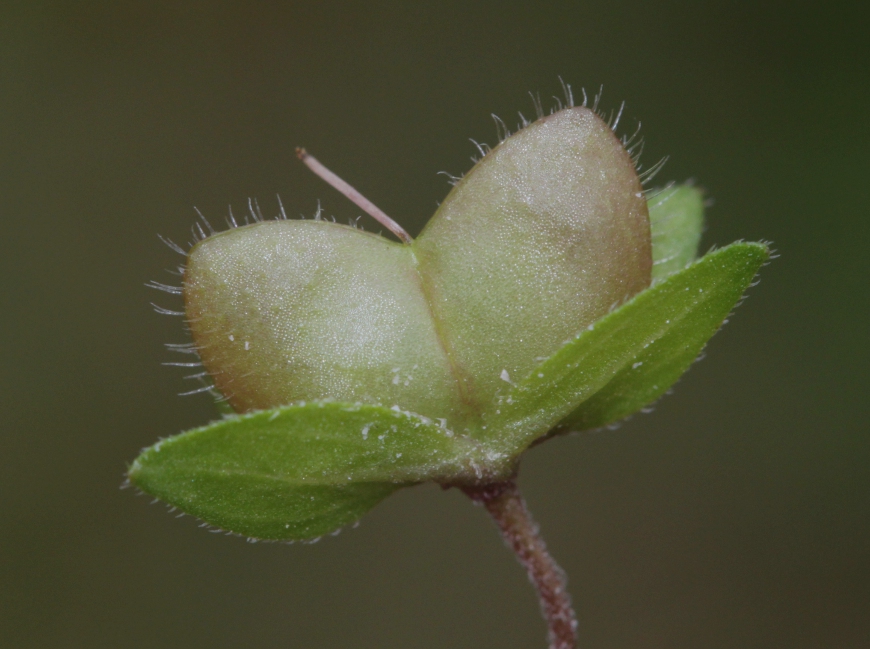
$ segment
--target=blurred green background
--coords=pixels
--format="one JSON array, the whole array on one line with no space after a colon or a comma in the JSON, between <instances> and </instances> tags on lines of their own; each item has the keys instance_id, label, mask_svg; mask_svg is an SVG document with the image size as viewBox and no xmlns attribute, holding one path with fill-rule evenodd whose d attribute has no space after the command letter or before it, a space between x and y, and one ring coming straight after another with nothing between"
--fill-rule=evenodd
<instances>
[{"instance_id":1,"label":"blurred green background","mask_svg":"<svg viewBox=\"0 0 870 649\"><path fill-rule=\"evenodd\" d=\"M553 552L569 575L584 648L870 647L870 435L868 431L868 207L870 67L866 26L855 3L632 1L535 3L444 1L438 3L8 2L0 8L0 208L2 221L0 409L0 647L272 647L544 648L544 630L532 590L485 515L459 495L426 485L385 500L354 529L313 546L255 544L207 532L118 486L139 448L214 417L208 397L176 397L188 387L162 343L186 341L180 321L153 313L148 302L177 307L171 298L142 286L181 261L155 235L188 241L194 205L220 223L230 202L240 213L251 195L272 215L279 192L290 215L314 213L317 200L341 221L359 213L294 159L293 148L302 144L415 234L450 188L438 171L465 172L474 149L468 138L495 142L492 112L516 124L516 111L533 112L527 91L561 95L558 74L577 89L605 87L602 105L608 111L626 100L625 130L643 120L647 164L672 156L659 180L696 178L714 200L703 247L743 238L772 240L781 254L699 363L651 415L638 415L619 430L557 439L530 452L520 481Z\"/></svg>"}]
</instances>

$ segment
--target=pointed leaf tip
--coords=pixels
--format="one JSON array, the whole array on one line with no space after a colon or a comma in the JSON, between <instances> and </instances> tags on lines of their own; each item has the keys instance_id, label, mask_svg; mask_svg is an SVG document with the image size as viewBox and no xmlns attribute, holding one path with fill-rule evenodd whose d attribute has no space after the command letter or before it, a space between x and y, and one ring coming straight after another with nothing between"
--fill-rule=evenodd
<instances>
[{"instance_id":1,"label":"pointed leaf tip","mask_svg":"<svg viewBox=\"0 0 870 649\"><path fill-rule=\"evenodd\" d=\"M488 414L488 429L496 431L505 453L517 455L536 439L548 433L598 428L629 415L659 398L688 368L740 299L761 266L769 257L768 247L758 243L736 243L712 253L636 296L620 308L600 319L536 368L529 376L501 398L494 412Z\"/></svg>"},{"instance_id":2,"label":"pointed leaf tip","mask_svg":"<svg viewBox=\"0 0 870 649\"><path fill-rule=\"evenodd\" d=\"M431 479L443 479L462 473L474 455L471 442L434 422L414 414L377 406L331 402L313 402L233 417L164 440L141 453L129 471L130 480L140 489L219 528L250 537L277 540L301 540L321 536L355 520L400 486Z\"/></svg>"}]
</instances>

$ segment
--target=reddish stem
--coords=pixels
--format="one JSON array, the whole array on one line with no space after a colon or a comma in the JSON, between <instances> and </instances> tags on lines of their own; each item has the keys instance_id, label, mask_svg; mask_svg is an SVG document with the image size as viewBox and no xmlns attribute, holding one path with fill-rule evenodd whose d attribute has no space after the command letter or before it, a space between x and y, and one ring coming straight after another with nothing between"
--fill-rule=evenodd
<instances>
[{"instance_id":1,"label":"reddish stem","mask_svg":"<svg viewBox=\"0 0 870 649\"><path fill-rule=\"evenodd\" d=\"M552 558L515 482L511 480L480 487L467 487L461 488L472 500L484 506L497 524L504 540L526 570L530 580L538 592L542 613L548 625L550 649L576 649L576 619L567 588L567 580L564 572Z\"/></svg>"}]
</instances>

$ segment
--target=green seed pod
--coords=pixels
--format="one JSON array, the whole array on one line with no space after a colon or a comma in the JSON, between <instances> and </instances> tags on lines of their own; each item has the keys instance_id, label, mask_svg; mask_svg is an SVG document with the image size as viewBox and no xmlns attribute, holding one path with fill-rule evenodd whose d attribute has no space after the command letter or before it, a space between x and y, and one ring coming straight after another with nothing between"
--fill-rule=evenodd
<instances>
[{"instance_id":1,"label":"green seed pod","mask_svg":"<svg viewBox=\"0 0 870 649\"><path fill-rule=\"evenodd\" d=\"M466 401L476 410L485 405L507 381L522 379L538 362L594 321L650 284L652 260L649 217L642 187L629 154L608 126L591 109L579 107L561 111L538 121L501 143L472 169L451 192L414 245L429 300Z\"/></svg>"},{"instance_id":2,"label":"green seed pod","mask_svg":"<svg viewBox=\"0 0 870 649\"><path fill-rule=\"evenodd\" d=\"M690 186L669 186L646 202L631 157L607 125L586 107L562 110L532 124L502 142L459 181L417 240L303 150L296 152L309 167L395 234L402 243L325 221L271 221L254 223L205 238L190 249L182 293L195 348L209 374L238 414L161 441L143 452L129 468L130 481L140 489L217 527L258 539L312 539L353 521L396 489L430 480L483 498L493 485L507 485L526 449L549 435L607 426L658 400L688 368L736 304L771 251L761 243L737 243L696 258L703 217L703 195Z\"/></svg>"},{"instance_id":3,"label":"green seed pod","mask_svg":"<svg viewBox=\"0 0 870 649\"><path fill-rule=\"evenodd\" d=\"M652 259L649 218L641 186L628 153L610 129L592 110L582 107L560 111L509 137L481 160L451 192L417 241L402 245L352 228L321 221L281 221L258 223L215 235L196 245L190 254L184 282L186 309L196 346L217 387L238 411L270 408L298 401L329 398L391 406L445 420L459 430L474 430L478 414L490 404L498 390L531 371L537 362L612 308L650 285Z\"/></svg>"},{"instance_id":4,"label":"green seed pod","mask_svg":"<svg viewBox=\"0 0 870 649\"><path fill-rule=\"evenodd\" d=\"M456 393L447 357L441 347L424 297L411 248L362 231L324 221L265 221L218 234L198 243L190 253L184 284L186 310L199 353L220 391L238 412L263 409L298 401L330 398L350 402L358 401L390 406L398 403L405 409L444 418L451 416Z\"/></svg>"},{"instance_id":5,"label":"green seed pod","mask_svg":"<svg viewBox=\"0 0 870 649\"><path fill-rule=\"evenodd\" d=\"M540 359L619 303L649 286L652 260L648 209L630 157L608 126L588 108L571 108L542 119L501 143L468 173L446 199L418 240L406 245L325 221L269 221L231 230L201 241L191 252L184 280L185 303L196 346L216 385L237 411L264 409L298 401L329 398L399 407L468 428L501 387L529 372Z\"/></svg>"}]
</instances>

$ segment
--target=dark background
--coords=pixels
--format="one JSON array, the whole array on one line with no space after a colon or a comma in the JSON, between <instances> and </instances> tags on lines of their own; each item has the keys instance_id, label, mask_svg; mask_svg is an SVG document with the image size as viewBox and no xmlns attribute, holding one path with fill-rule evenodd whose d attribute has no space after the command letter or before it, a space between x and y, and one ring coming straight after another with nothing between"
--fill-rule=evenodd
<instances>
[{"instance_id":1,"label":"dark background","mask_svg":"<svg viewBox=\"0 0 870 649\"><path fill-rule=\"evenodd\" d=\"M520 480L553 552L569 575L584 648L870 647L870 437L867 424L868 312L867 278L870 65L866 27L857 3L609 1L565 3L447 2L432 3L4 2L0 14L0 529L0 643L3 647L512 648L546 646L533 591L484 514L458 494L427 486L400 492L364 518L360 527L314 545L256 544L209 533L120 487L127 462L158 438L204 423L214 415L207 397L176 397L191 383L159 362L172 360L162 343L185 341L180 321L152 313L150 300L172 308L173 299L142 286L180 261L155 235L187 241L195 205L219 222L231 202L240 213L251 195L272 215L279 192L290 215L314 213L317 201L343 221L359 212L294 160L293 147L304 145L415 234L450 188L438 171L465 172L474 149L467 139L496 140L490 112L516 124L516 110L533 113L527 90L560 95L558 74L578 89L605 86L603 108L628 101L624 129L643 120L647 163L671 155L660 180L696 178L715 200L703 246L744 238L772 240L781 254L707 353L652 415L638 415L619 430L555 440L529 453Z\"/></svg>"}]
</instances>

